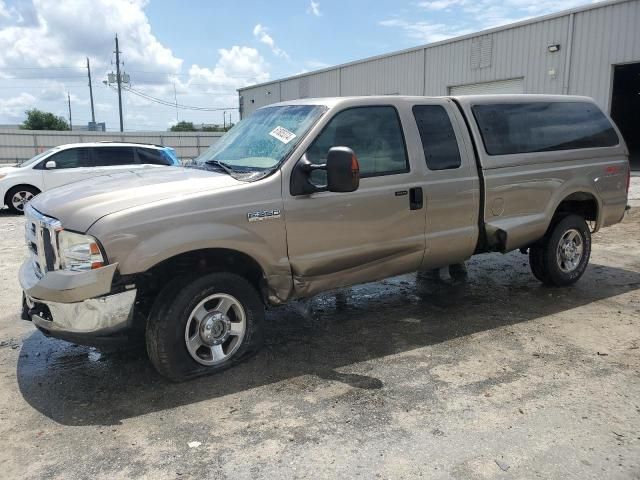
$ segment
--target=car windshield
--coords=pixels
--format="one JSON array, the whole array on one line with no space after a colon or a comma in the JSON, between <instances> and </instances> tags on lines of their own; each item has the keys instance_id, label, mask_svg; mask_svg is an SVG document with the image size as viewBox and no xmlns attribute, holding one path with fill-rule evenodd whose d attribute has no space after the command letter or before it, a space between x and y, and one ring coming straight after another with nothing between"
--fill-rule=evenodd
<instances>
[{"instance_id":1,"label":"car windshield","mask_svg":"<svg viewBox=\"0 0 640 480\"><path fill-rule=\"evenodd\" d=\"M35 156L30 159L26 160L15 165L15 167L21 168L23 167L27 167L36 163L44 157L57 150L59 150L57 148L53 148L48 150L47 150Z\"/></svg>"},{"instance_id":2,"label":"car windshield","mask_svg":"<svg viewBox=\"0 0 640 480\"><path fill-rule=\"evenodd\" d=\"M221 166L227 170L241 172L269 171L278 165L293 149L304 135L326 110L325 106L311 105L286 105L261 108L246 119L241 121L206 151L193 161L197 166L212 165Z\"/></svg>"}]
</instances>

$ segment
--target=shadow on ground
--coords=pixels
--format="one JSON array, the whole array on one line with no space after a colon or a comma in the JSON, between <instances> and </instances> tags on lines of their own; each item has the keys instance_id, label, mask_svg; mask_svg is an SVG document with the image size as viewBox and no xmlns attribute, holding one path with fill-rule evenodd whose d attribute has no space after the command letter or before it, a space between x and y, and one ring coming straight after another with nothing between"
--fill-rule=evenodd
<instances>
[{"instance_id":1,"label":"shadow on ground","mask_svg":"<svg viewBox=\"0 0 640 480\"><path fill-rule=\"evenodd\" d=\"M5 218L9 218L14 217L19 218L23 216L22 214L17 214L5 207L0 207L0 217Z\"/></svg>"},{"instance_id":2,"label":"shadow on ground","mask_svg":"<svg viewBox=\"0 0 640 480\"><path fill-rule=\"evenodd\" d=\"M240 392L304 375L309 375L346 383L356 388L375 389L384 386L378 378L341 372L353 364L400 353L480 332L556 314L640 288L640 273L601 265L591 265L584 277L575 287L563 289L546 288L537 283L530 274L524 256L515 253L507 255L488 255L475 258L469 263L469 276L465 281L450 282L407 275L315 297L312 301L271 310L267 315L265 348L256 356L240 365L219 374L180 384L169 383L157 375L143 353L107 353L46 338L37 331L24 340L17 369L19 388L26 401L38 411L57 422L68 425L114 425L125 419Z\"/></svg>"}]
</instances>

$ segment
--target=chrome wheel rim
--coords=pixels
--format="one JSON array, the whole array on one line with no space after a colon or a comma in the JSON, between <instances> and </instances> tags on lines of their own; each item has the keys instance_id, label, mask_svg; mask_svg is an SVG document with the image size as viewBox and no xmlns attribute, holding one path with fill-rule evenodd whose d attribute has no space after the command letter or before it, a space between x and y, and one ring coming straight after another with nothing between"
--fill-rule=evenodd
<instances>
[{"instance_id":1,"label":"chrome wheel rim","mask_svg":"<svg viewBox=\"0 0 640 480\"><path fill-rule=\"evenodd\" d=\"M12 196L11 203L13 207L17 210L22 212L27 204L34 196L33 192L27 191L18 191Z\"/></svg>"},{"instance_id":2,"label":"chrome wheel rim","mask_svg":"<svg viewBox=\"0 0 640 480\"><path fill-rule=\"evenodd\" d=\"M564 233L560 240L557 251L557 264L561 271L568 273L575 271L578 267L583 256L584 246L584 242L581 233L575 229L570 229Z\"/></svg>"},{"instance_id":3,"label":"chrome wheel rim","mask_svg":"<svg viewBox=\"0 0 640 480\"><path fill-rule=\"evenodd\" d=\"M228 294L218 293L209 296L202 300L192 311L186 324L184 337L187 350L193 359L200 364L208 366L221 364L230 358L238 349L242 343L246 329L246 313L240 302L234 297Z\"/></svg>"}]
</instances>

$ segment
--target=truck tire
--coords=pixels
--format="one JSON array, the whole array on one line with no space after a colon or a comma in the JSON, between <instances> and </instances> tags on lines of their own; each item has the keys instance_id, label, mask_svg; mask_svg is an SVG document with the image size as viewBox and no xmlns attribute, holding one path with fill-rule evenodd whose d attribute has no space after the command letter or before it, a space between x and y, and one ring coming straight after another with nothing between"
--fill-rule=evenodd
<instances>
[{"instance_id":1,"label":"truck tire","mask_svg":"<svg viewBox=\"0 0 640 480\"><path fill-rule=\"evenodd\" d=\"M34 187L27 185L22 185L11 188L7 193L4 200L6 205L12 213L23 214L26 204L34 197L40 193L40 190Z\"/></svg>"},{"instance_id":2,"label":"truck tire","mask_svg":"<svg viewBox=\"0 0 640 480\"><path fill-rule=\"evenodd\" d=\"M540 242L529 249L529 261L531 269L535 277L546 285L555 286L568 286L578 281L584 273L589 261L591 249L591 234L588 226L584 219L577 215L568 215L555 224Z\"/></svg>"},{"instance_id":3,"label":"truck tire","mask_svg":"<svg viewBox=\"0 0 640 480\"><path fill-rule=\"evenodd\" d=\"M174 381L182 381L199 376L221 371L239 362L259 350L263 340L264 307L257 291L248 281L238 275L230 273L213 273L193 278L179 278L171 282L160 292L147 320L146 338L147 352L152 363L160 374Z\"/></svg>"}]
</instances>

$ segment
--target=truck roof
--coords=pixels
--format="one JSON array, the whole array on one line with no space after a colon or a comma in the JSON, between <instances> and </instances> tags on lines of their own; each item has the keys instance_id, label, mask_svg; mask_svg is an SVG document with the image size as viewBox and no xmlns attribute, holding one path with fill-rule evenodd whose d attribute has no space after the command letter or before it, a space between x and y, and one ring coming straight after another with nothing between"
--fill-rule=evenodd
<instances>
[{"instance_id":1,"label":"truck roof","mask_svg":"<svg viewBox=\"0 0 640 480\"><path fill-rule=\"evenodd\" d=\"M414 96L392 95L362 96L330 97L307 98L303 99L289 100L277 103L267 105L263 108L272 106L295 105L324 105L328 107L333 107L342 103L354 103L354 101L365 100L369 103L373 101L382 103L387 102L391 99L398 99L406 101L418 101L426 99L445 98L454 99L464 103L497 103L534 102L560 102L583 101L594 102L591 98L583 96L565 95L533 94L492 94L490 95L473 95L451 96Z\"/></svg>"}]
</instances>

